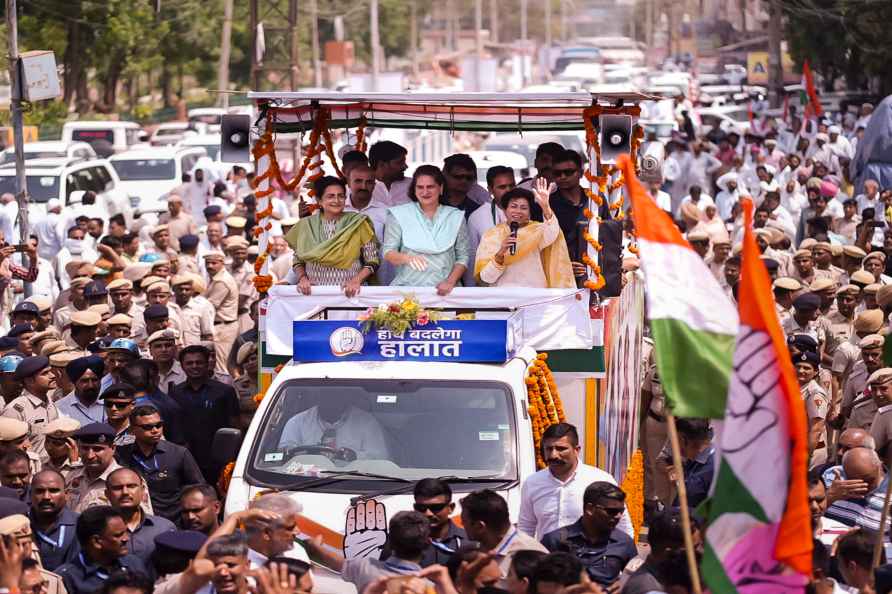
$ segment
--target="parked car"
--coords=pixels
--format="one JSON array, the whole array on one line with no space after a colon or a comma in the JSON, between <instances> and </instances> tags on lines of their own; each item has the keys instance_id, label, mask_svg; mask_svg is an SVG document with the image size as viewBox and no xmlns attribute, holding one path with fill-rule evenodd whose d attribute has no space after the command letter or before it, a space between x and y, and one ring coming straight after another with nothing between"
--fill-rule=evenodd
<instances>
[{"instance_id":1,"label":"parked car","mask_svg":"<svg viewBox=\"0 0 892 594\"><path fill-rule=\"evenodd\" d=\"M127 196L120 186L120 180L111 164L105 159L80 160L56 159L33 159L26 163L26 177L30 198L29 213L38 216L45 214L47 201L53 198L59 198L64 206L70 205L69 199L73 192L95 191L98 196L97 202L104 207L110 216L120 213L124 215L129 226L133 218L133 209ZM0 193L15 193L15 177L16 173L14 163L5 163L0 168Z\"/></svg>"},{"instance_id":2,"label":"parked car","mask_svg":"<svg viewBox=\"0 0 892 594\"><path fill-rule=\"evenodd\" d=\"M200 134L206 133L208 127L207 124L199 123L194 124L187 122L167 122L159 125L152 134L150 138L150 144L153 146L168 146L175 145L188 137Z\"/></svg>"},{"instance_id":3,"label":"parked car","mask_svg":"<svg viewBox=\"0 0 892 594\"><path fill-rule=\"evenodd\" d=\"M76 121L64 123L61 140L67 143L74 141L81 141L86 142L92 146L98 156L105 158L117 153L125 151L134 146L148 141L148 135L138 123L124 121Z\"/></svg>"},{"instance_id":4,"label":"parked car","mask_svg":"<svg viewBox=\"0 0 892 594\"><path fill-rule=\"evenodd\" d=\"M97 155L89 143L83 142L41 141L24 143L24 160L52 158L58 158L71 160L76 159L95 159ZM3 151L0 157L0 163L14 162L15 156L14 147L10 147Z\"/></svg>"},{"instance_id":5,"label":"parked car","mask_svg":"<svg viewBox=\"0 0 892 594\"><path fill-rule=\"evenodd\" d=\"M140 208L145 203L166 195L176 187L182 183L182 174L191 170L199 158L207 155L203 147L155 147L157 148L131 150L111 157L109 161L119 177L122 190L127 194L132 208Z\"/></svg>"}]
</instances>

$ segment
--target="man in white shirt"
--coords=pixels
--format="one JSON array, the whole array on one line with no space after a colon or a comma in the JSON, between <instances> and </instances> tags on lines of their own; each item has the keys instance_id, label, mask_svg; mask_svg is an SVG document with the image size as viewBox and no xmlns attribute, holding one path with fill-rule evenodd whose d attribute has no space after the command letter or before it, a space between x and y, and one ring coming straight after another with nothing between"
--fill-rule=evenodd
<instances>
[{"instance_id":1,"label":"man in white shirt","mask_svg":"<svg viewBox=\"0 0 892 594\"><path fill-rule=\"evenodd\" d=\"M32 232L38 239L38 253L40 257L45 259L50 260L60 251L63 245L65 236L65 231L61 215L62 206L60 200L56 198L52 198L47 203L47 215L33 225Z\"/></svg>"},{"instance_id":2,"label":"man in white shirt","mask_svg":"<svg viewBox=\"0 0 892 594\"><path fill-rule=\"evenodd\" d=\"M245 529L248 547L248 560L251 568L264 567L270 558L282 556L310 562L304 547L295 544L295 539L300 530L297 524L297 519L302 510L302 505L287 495L280 493L269 493L254 499L250 504L251 510L264 510L272 519L264 520L252 519L245 522Z\"/></svg>"},{"instance_id":3,"label":"man in white shirt","mask_svg":"<svg viewBox=\"0 0 892 594\"><path fill-rule=\"evenodd\" d=\"M885 217L885 208L880 203L879 185L877 181L872 179L868 179L863 182L864 189L864 193L859 195L855 198L858 208L857 212L859 215L867 208L873 208L875 211L875 220L884 221Z\"/></svg>"},{"instance_id":4,"label":"man in white shirt","mask_svg":"<svg viewBox=\"0 0 892 594\"><path fill-rule=\"evenodd\" d=\"M484 233L493 227L506 221L505 212L499 207L499 201L504 194L515 187L515 178L513 169L505 166L498 165L490 168L487 172L487 186L492 197L490 201L474 211L468 219L469 240L472 256L476 255L477 248ZM474 266L470 265L463 276L463 286L475 286L474 273Z\"/></svg>"},{"instance_id":5,"label":"man in white shirt","mask_svg":"<svg viewBox=\"0 0 892 594\"><path fill-rule=\"evenodd\" d=\"M671 215L672 203L671 196L666 192L660 189L660 184L657 182L651 182L649 185L649 189L650 193L657 205L659 207L666 212Z\"/></svg>"},{"instance_id":6,"label":"man in white shirt","mask_svg":"<svg viewBox=\"0 0 892 594\"><path fill-rule=\"evenodd\" d=\"M687 196L683 197L676 213L676 218L682 218L681 209L685 203L694 203L700 212L704 212L708 206L715 206L713 199L710 195L703 192L701 187L697 185L694 185L689 188L689 193Z\"/></svg>"},{"instance_id":7,"label":"man in white shirt","mask_svg":"<svg viewBox=\"0 0 892 594\"><path fill-rule=\"evenodd\" d=\"M406 160L407 153L406 149L395 142L384 140L376 143L369 149L369 166L373 169L375 177L378 181L372 195L372 200L386 206L395 206L409 202L408 189L412 178L406 178L404 174L408 167Z\"/></svg>"},{"instance_id":8,"label":"man in white shirt","mask_svg":"<svg viewBox=\"0 0 892 594\"><path fill-rule=\"evenodd\" d=\"M384 227L387 215L387 207L375 201L372 194L376 186L375 174L368 165L359 164L351 167L347 180L349 189L347 201L344 210L350 212L356 212L366 215L371 219L378 242L384 242Z\"/></svg>"},{"instance_id":9,"label":"man in white shirt","mask_svg":"<svg viewBox=\"0 0 892 594\"><path fill-rule=\"evenodd\" d=\"M349 459L354 456L359 459L390 459L389 450L382 428L374 416L354 406L344 397L330 397L322 400L319 404L296 415L287 422L282 432L279 445L280 449L284 449L301 446L313 447L322 447L337 451L339 456Z\"/></svg>"},{"instance_id":10,"label":"man in white shirt","mask_svg":"<svg viewBox=\"0 0 892 594\"><path fill-rule=\"evenodd\" d=\"M577 429L569 423L558 423L547 428L542 437L542 454L548 467L526 478L522 486L520 514L517 525L520 531L540 539L547 533L576 522L582 514L584 490L593 482L602 481L617 485L615 479L608 473L595 467L583 464L579 460L580 449ZM617 527L632 536L633 530L629 514L626 510Z\"/></svg>"}]
</instances>

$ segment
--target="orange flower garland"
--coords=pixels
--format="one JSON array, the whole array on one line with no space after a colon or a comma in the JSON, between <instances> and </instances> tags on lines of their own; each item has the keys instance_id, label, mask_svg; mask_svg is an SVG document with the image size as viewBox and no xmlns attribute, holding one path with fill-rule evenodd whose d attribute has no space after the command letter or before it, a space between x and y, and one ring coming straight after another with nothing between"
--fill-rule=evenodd
<instances>
[{"instance_id":1,"label":"orange flower garland","mask_svg":"<svg viewBox=\"0 0 892 594\"><path fill-rule=\"evenodd\" d=\"M367 119L365 115L360 115L359 124L356 131L355 142L355 150L365 153L367 148L366 143L365 132L367 124Z\"/></svg>"},{"instance_id":2,"label":"orange flower garland","mask_svg":"<svg viewBox=\"0 0 892 594\"><path fill-rule=\"evenodd\" d=\"M635 539L637 543L641 528L644 522L644 464L642 450L636 450L633 454L624 478L620 487L626 495L626 506L629 512L634 530Z\"/></svg>"},{"instance_id":3,"label":"orange flower garland","mask_svg":"<svg viewBox=\"0 0 892 594\"><path fill-rule=\"evenodd\" d=\"M531 364L528 370L528 375L525 381L527 386L529 407L528 411L530 415L537 464L537 468L544 468L545 464L541 454L541 442L542 434L548 426L565 421L565 414L553 375L546 362L547 353L540 353Z\"/></svg>"},{"instance_id":4,"label":"orange flower garland","mask_svg":"<svg viewBox=\"0 0 892 594\"><path fill-rule=\"evenodd\" d=\"M233 461L227 464L222 471L218 479L217 488L221 495L225 495L231 482L232 475L234 471L235 462Z\"/></svg>"}]
</instances>

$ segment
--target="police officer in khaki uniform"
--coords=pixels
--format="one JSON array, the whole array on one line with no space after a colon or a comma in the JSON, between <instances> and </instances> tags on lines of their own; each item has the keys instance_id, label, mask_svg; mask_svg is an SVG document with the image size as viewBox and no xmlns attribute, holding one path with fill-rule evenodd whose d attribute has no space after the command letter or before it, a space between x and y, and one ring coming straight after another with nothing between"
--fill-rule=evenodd
<instances>
[{"instance_id":1,"label":"police officer in khaki uniform","mask_svg":"<svg viewBox=\"0 0 892 594\"><path fill-rule=\"evenodd\" d=\"M65 478L66 489L70 489L72 482L71 477L74 471L82 468L82 463L77 445L73 438L73 433L81 427L80 423L76 420L66 416L61 416L57 419L49 423L45 429L45 446L48 456L48 461L44 464L44 468L52 469L60 473Z\"/></svg>"},{"instance_id":2,"label":"police officer in khaki uniform","mask_svg":"<svg viewBox=\"0 0 892 594\"><path fill-rule=\"evenodd\" d=\"M892 441L892 368L881 368L873 373L867 381L871 397L877 406L877 410L869 432L876 442L876 449L882 460L887 458L889 445Z\"/></svg>"},{"instance_id":3,"label":"police officer in khaki uniform","mask_svg":"<svg viewBox=\"0 0 892 594\"><path fill-rule=\"evenodd\" d=\"M830 292L835 296L833 308L829 313L822 316L821 320L826 327L826 334L827 338L821 363L832 370L834 355L839 345L849 340L853 334L854 324L855 304L857 297L857 287L847 285L846 287L852 287L844 292L833 285L817 293L822 297L822 302L826 301L827 296ZM815 286L832 282L827 279L816 281Z\"/></svg>"},{"instance_id":4,"label":"police officer in khaki uniform","mask_svg":"<svg viewBox=\"0 0 892 594\"><path fill-rule=\"evenodd\" d=\"M216 359L216 370L221 373L226 373L226 362L233 344L238 334L238 318L239 288L231 275L225 268L225 256L218 252L210 252L204 255L205 264L210 280L205 297L215 307L214 330L215 335L214 348Z\"/></svg>"},{"instance_id":5,"label":"police officer in khaki uniform","mask_svg":"<svg viewBox=\"0 0 892 594\"><path fill-rule=\"evenodd\" d=\"M805 404L809 427L809 443L812 453L812 460L821 463L826 459L826 454L824 438L825 423L830 402L828 393L816 380L820 366L818 356L814 351L803 351L793 359L802 398Z\"/></svg>"},{"instance_id":6,"label":"police officer in khaki uniform","mask_svg":"<svg viewBox=\"0 0 892 594\"><path fill-rule=\"evenodd\" d=\"M39 551L35 543L30 520L27 515L27 504L21 513L10 514L0 518L0 537L12 537L21 548L27 557L37 561L41 576L46 581L45 590L46 594L68 594L61 576L44 569L41 563ZM19 591L15 588L14 592Z\"/></svg>"},{"instance_id":7,"label":"police officer in khaki uniform","mask_svg":"<svg viewBox=\"0 0 892 594\"><path fill-rule=\"evenodd\" d=\"M88 356L92 354L87 347L96 340L99 325L102 323L102 315L98 312L87 309L88 310L72 313L70 321L70 334L67 341L71 348L82 356Z\"/></svg>"},{"instance_id":8,"label":"police officer in khaki uniform","mask_svg":"<svg viewBox=\"0 0 892 594\"><path fill-rule=\"evenodd\" d=\"M42 466L41 459L31 448L31 443L29 437L29 426L26 422L11 418L4 417L0 417L0 450L11 449L17 449L25 453L29 459L29 465L32 476L41 470Z\"/></svg>"},{"instance_id":9,"label":"police officer in khaki uniform","mask_svg":"<svg viewBox=\"0 0 892 594\"><path fill-rule=\"evenodd\" d=\"M853 322L853 334L848 340L837 345L834 354L831 369L834 380L834 403L838 403L842 397L846 381L850 374L853 366L860 358L860 349L857 345L861 339L872 334L878 334L884 323L884 315L878 310L868 310L857 314ZM847 285L847 287L854 287L854 285Z\"/></svg>"},{"instance_id":10,"label":"police officer in khaki uniform","mask_svg":"<svg viewBox=\"0 0 892 594\"><path fill-rule=\"evenodd\" d=\"M258 381L258 370L257 347L255 342L247 342L239 348L236 357L236 362L241 372L240 376L232 382L233 387L236 391L239 402L239 429L246 430L257 407L254 397L259 392Z\"/></svg>"},{"instance_id":11,"label":"police officer in khaki uniform","mask_svg":"<svg viewBox=\"0 0 892 594\"><path fill-rule=\"evenodd\" d=\"M773 283L773 290L775 298L775 305L779 320L783 324L785 320L792 316L792 305L795 294L802 289L801 283L797 280L791 277L779 277Z\"/></svg>"},{"instance_id":12,"label":"police officer in khaki uniform","mask_svg":"<svg viewBox=\"0 0 892 594\"><path fill-rule=\"evenodd\" d=\"M817 242L811 247L815 268L819 270L823 270L829 272L832 279L835 283L839 284L845 274L844 270L832 264L833 253L833 249L830 243L824 242Z\"/></svg>"},{"instance_id":13,"label":"police officer in khaki uniform","mask_svg":"<svg viewBox=\"0 0 892 594\"><path fill-rule=\"evenodd\" d=\"M809 291L817 295L821 299L820 312L820 316L825 319L837 310L836 299L836 293L838 286L831 278L823 277L814 280L809 286Z\"/></svg>"},{"instance_id":14,"label":"police officer in khaki uniform","mask_svg":"<svg viewBox=\"0 0 892 594\"><path fill-rule=\"evenodd\" d=\"M861 349L861 359L853 366L851 374L847 380L842 402L842 415L849 417L845 428L861 428L869 431L878 407L869 390L869 378L877 371L882 368L882 353L885 340L883 336L877 335L869 335L858 342Z\"/></svg>"},{"instance_id":15,"label":"police officer in khaki uniform","mask_svg":"<svg viewBox=\"0 0 892 594\"><path fill-rule=\"evenodd\" d=\"M661 454L668 441L668 432L665 416L666 409L665 397L653 356L651 351L642 385L642 410L645 416L642 434L645 472L645 496L646 506L654 511L671 504L675 494L667 473Z\"/></svg>"},{"instance_id":16,"label":"police officer in khaki uniform","mask_svg":"<svg viewBox=\"0 0 892 594\"><path fill-rule=\"evenodd\" d=\"M55 375L50 367L48 358L44 356L32 356L21 360L13 376L23 384L23 394L8 404L3 411L2 416L11 418L28 423L30 427L29 437L34 451L42 461L46 461L47 457L44 446L44 438L43 431L47 424L59 417L58 411L50 396L56 386Z\"/></svg>"}]
</instances>

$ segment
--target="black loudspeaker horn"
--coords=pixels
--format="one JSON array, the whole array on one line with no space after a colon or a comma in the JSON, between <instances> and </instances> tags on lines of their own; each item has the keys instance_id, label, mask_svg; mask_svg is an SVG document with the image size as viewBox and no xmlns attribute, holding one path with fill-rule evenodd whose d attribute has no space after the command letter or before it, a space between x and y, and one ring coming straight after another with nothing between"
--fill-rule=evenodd
<instances>
[{"instance_id":1,"label":"black loudspeaker horn","mask_svg":"<svg viewBox=\"0 0 892 594\"><path fill-rule=\"evenodd\" d=\"M250 115L238 114L227 114L222 116L221 127L221 161L229 163L242 163L250 161L250 137L251 119Z\"/></svg>"},{"instance_id":2,"label":"black loudspeaker horn","mask_svg":"<svg viewBox=\"0 0 892 594\"><path fill-rule=\"evenodd\" d=\"M631 154L632 116L617 114L604 114L599 117L599 130L600 134L599 141L601 149L600 164L615 164L618 156L622 154Z\"/></svg>"}]
</instances>

